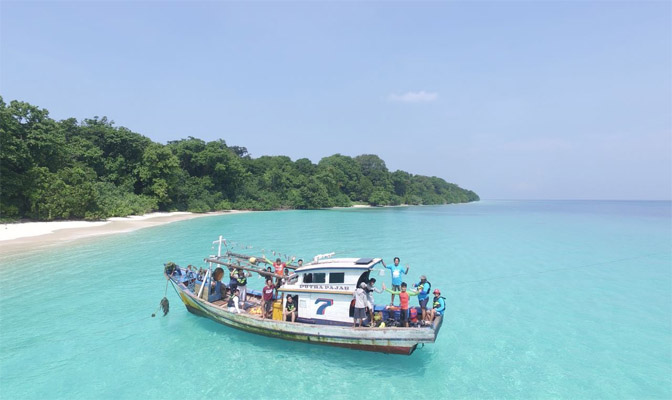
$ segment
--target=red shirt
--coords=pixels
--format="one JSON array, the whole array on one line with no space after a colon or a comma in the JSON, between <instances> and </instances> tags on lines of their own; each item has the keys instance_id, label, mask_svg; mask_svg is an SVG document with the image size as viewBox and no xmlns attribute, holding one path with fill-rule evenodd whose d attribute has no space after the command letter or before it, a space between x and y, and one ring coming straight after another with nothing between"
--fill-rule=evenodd
<instances>
[{"instance_id":1,"label":"red shirt","mask_svg":"<svg viewBox=\"0 0 672 400\"><path fill-rule=\"evenodd\" d=\"M400 301L400 305L402 310L407 310L409 307L409 294L406 292L402 291L399 295Z\"/></svg>"},{"instance_id":2,"label":"red shirt","mask_svg":"<svg viewBox=\"0 0 672 400\"><path fill-rule=\"evenodd\" d=\"M274 288L275 290L274 286L266 286L262 289L263 299L264 301L268 301L272 300L273 296Z\"/></svg>"},{"instance_id":3,"label":"red shirt","mask_svg":"<svg viewBox=\"0 0 672 400\"><path fill-rule=\"evenodd\" d=\"M284 263L274 263L273 265L275 269L275 273L279 275L283 275L284 269L286 266L286 264Z\"/></svg>"}]
</instances>

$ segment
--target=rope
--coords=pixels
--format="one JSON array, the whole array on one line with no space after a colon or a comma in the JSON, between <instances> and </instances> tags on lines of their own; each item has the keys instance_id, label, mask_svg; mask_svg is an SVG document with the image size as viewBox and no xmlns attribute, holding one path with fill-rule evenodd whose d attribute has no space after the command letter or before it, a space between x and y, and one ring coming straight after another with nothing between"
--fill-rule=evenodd
<instances>
[{"instance_id":1,"label":"rope","mask_svg":"<svg viewBox=\"0 0 672 400\"><path fill-rule=\"evenodd\" d=\"M652 253L631 257L608 261L587 264L576 266L556 268L538 271L525 272L516 274L506 275L474 280L465 281L448 284L451 286L472 283L476 283L495 280L514 278L527 275L542 274L566 270L579 269L611 264L626 261L635 260L657 255L666 254L668 252L661 252L659 253Z\"/></svg>"}]
</instances>

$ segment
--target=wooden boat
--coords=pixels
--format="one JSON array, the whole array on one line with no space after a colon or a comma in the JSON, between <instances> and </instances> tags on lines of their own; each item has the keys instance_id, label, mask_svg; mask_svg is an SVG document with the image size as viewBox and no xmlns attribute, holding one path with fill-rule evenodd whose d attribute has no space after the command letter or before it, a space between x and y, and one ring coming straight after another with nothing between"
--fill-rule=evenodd
<instances>
[{"instance_id":1,"label":"wooden boat","mask_svg":"<svg viewBox=\"0 0 672 400\"><path fill-rule=\"evenodd\" d=\"M354 290L363 282L368 282L370 273L382 260L377 258L330 258L333 254L316 256L311 263L301 266L287 265L293 272L283 276L268 272L259 265L265 263L256 257L227 251L222 255L221 247L225 240L220 237L218 255L204 259L211 265L203 280L207 282L213 265L221 265L229 269L251 271L264 276L280 278L283 282L278 288L279 299L274 302L273 319L262 319L260 313L262 300L260 291L249 291L241 313L229 311L227 298L212 302L208 301L208 285L202 286L200 281L184 280L186 270L178 267L166 270L166 277L175 288L188 311L228 326L253 333L282 339L335 346L368 351L409 355L421 344L434 342L442 324L442 317L438 315L432 323L415 327L354 327L351 315L351 305ZM298 313L296 322L283 321L281 310L285 307L287 294L294 298ZM393 315L386 307L376 307L376 312ZM182 275L176 276L176 270Z\"/></svg>"}]
</instances>

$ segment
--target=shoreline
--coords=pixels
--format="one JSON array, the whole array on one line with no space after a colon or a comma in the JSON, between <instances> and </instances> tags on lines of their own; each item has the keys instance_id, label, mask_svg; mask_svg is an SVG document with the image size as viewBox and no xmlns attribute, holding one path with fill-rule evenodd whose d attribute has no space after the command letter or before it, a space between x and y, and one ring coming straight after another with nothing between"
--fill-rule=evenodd
<instances>
[{"instance_id":1,"label":"shoreline","mask_svg":"<svg viewBox=\"0 0 672 400\"><path fill-rule=\"evenodd\" d=\"M26 250L33 250L45 247L64 244L93 237L129 232L145 228L158 226L174 222L210 216L246 213L251 211L230 210L205 213L176 212L168 213L154 213L125 217L113 217L103 221L62 221L9 223L0 225L0 252L4 255L11 255Z\"/></svg>"}]
</instances>

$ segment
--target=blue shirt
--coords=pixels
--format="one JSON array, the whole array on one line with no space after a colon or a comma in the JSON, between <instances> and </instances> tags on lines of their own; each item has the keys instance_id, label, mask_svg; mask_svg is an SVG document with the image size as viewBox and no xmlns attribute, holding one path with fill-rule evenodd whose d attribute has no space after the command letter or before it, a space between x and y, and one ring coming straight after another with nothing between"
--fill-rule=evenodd
<instances>
[{"instance_id":1,"label":"blue shirt","mask_svg":"<svg viewBox=\"0 0 672 400\"><path fill-rule=\"evenodd\" d=\"M424 285L422 282L419 282L414 286L419 287L421 284L423 289L419 292L418 296L418 300L421 301L429 297L429 291L431 288L431 286L429 282L425 281Z\"/></svg>"},{"instance_id":2,"label":"blue shirt","mask_svg":"<svg viewBox=\"0 0 672 400\"><path fill-rule=\"evenodd\" d=\"M401 285L402 281L402 277L405 273L405 269L400 265L396 266L395 265L389 266L389 265L385 267L393 272L392 273L392 285Z\"/></svg>"},{"instance_id":3,"label":"blue shirt","mask_svg":"<svg viewBox=\"0 0 672 400\"><path fill-rule=\"evenodd\" d=\"M441 315L445 309L445 301L443 297L435 297L434 300L433 307L437 312L440 316Z\"/></svg>"}]
</instances>

